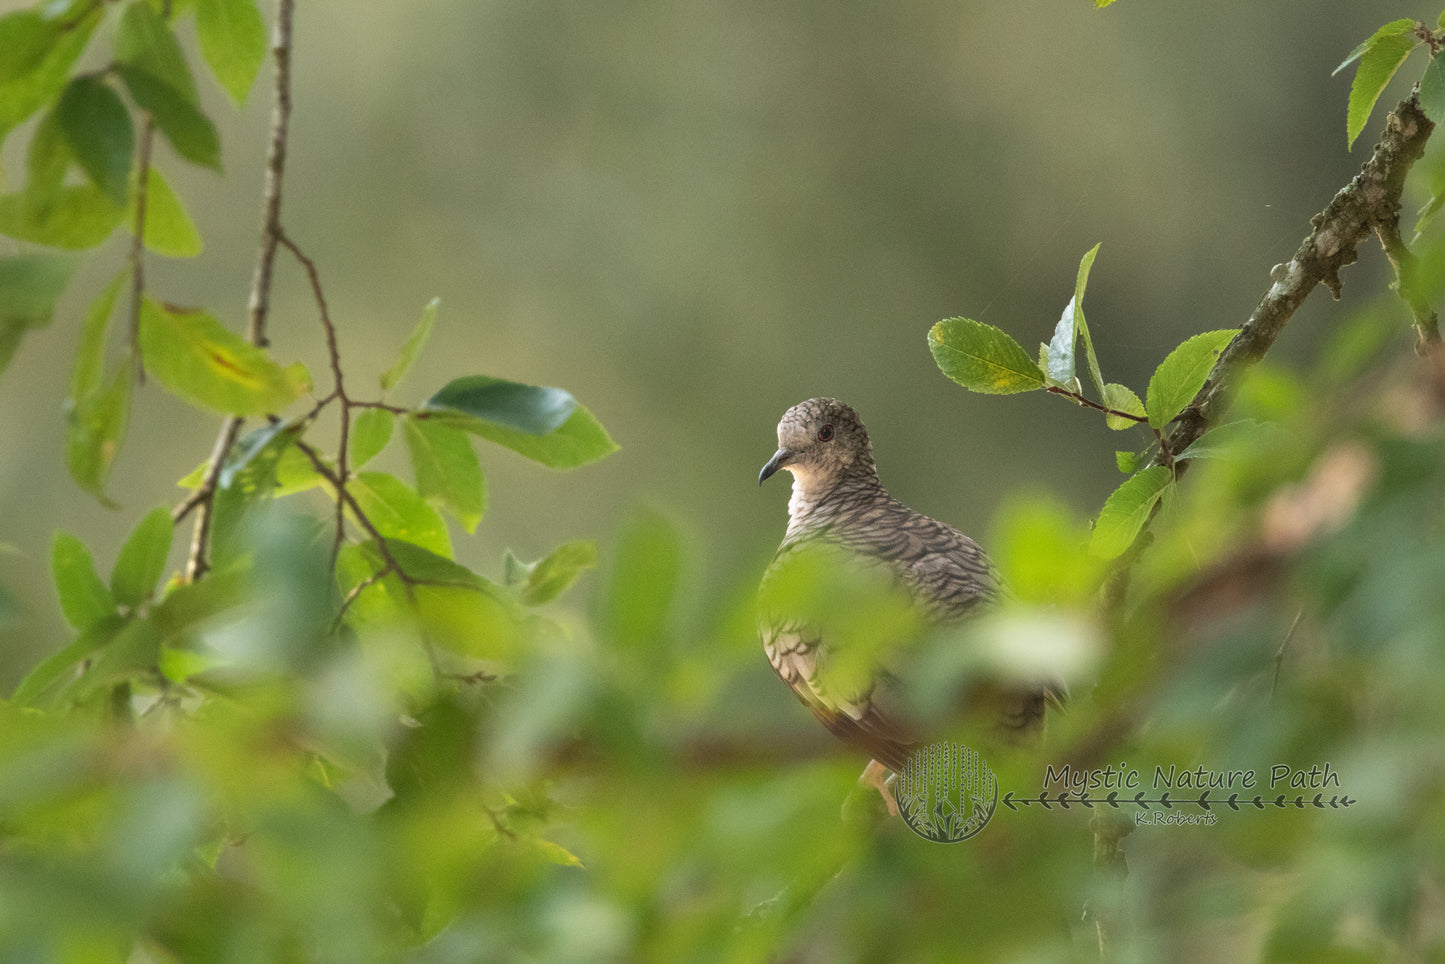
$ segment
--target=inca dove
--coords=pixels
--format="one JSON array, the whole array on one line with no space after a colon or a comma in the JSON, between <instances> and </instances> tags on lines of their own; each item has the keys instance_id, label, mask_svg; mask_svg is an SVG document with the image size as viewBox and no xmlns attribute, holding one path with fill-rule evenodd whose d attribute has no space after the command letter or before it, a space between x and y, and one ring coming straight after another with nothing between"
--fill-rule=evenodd
<instances>
[{"instance_id":1,"label":"inca dove","mask_svg":"<svg viewBox=\"0 0 1445 964\"><path fill-rule=\"evenodd\" d=\"M982 548L958 530L914 511L891 496L879 481L867 431L853 408L833 398L813 398L788 409L777 427L779 448L759 473L759 484L782 468L794 474L786 535L763 580L760 625L765 651L774 670L831 732L873 757L862 781L879 789L892 812L896 812L892 796L883 785L885 768L899 772L918 745L918 734L909 731L906 700L887 664L887 650L865 654L865 669L840 681L829 676L829 666L849 659L822 624L798 613L781 611L777 600L769 601L769 587L798 555L819 546L842 554L843 558L888 574L928 623L953 621L988 603L998 593L998 580ZM1009 739L1040 728L1049 690L1043 689L990 694L997 728Z\"/></svg>"}]
</instances>

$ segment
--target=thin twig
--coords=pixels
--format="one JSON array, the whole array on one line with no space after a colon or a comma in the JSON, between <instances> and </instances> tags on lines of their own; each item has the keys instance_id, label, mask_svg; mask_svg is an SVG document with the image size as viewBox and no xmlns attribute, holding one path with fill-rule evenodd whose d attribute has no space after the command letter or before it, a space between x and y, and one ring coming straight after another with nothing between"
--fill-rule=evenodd
<instances>
[{"instance_id":1,"label":"thin twig","mask_svg":"<svg viewBox=\"0 0 1445 964\"><path fill-rule=\"evenodd\" d=\"M271 127L264 181L260 245L250 294L248 337L252 344L262 347L268 345L265 329L269 306L276 247L282 234L281 215L282 191L288 142L289 122L292 106L290 85L291 77L292 21L295 0L277 0L272 40L272 53L275 64L274 93Z\"/></svg>"},{"instance_id":2,"label":"thin twig","mask_svg":"<svg viewBox=\"0 0 1445 964\"><path fill-rule=\"evenodd\" d=\"M281 199L291 107L291 53L294 0L277 0L272 39L272 54L275 62L274 99L262 201L261 238L249 301L248 341L263 348L267 343L265 331L276 245L281 232ZM199 580L209 569L209 546L215 491L221 468L239 433L243 418L232 414L223 422L213 449L202 486L196 493L194 505L185 509L196 513L193 538L186 569L187 581Z\"/></svg>"},{"instance_id":3,"label":"thin twig","mask_svg":"<svg viewBox=\"0 0 1445 964\"><path fill-rule=\"evenodd\" d=\"M333 634L339 629L349 608L365 590L378 583L388 575L396 571L391 568L390 564L386 564L358 583L350 589L342 600L332 623L331 630Z\"/></svg>"},{"instance_id":4,"label":"thin twig","mask_svg":"<svg viewBox=\"0 0 1445 964\"><path fill-rule=\"evenodd\" d=\"M283 231L278 236L278 240L302 265L308 277L325 333L329 362L334 381L333 391L324 402L318 404L317 411L332 398L340 400L340 432L337 457L336 484L343 491L349 480L349 441L352 403L346 391L336 328L331 318L317 268L313 260L303 253L297 244ZM334 533L329 567L334 570L345 535L344 501L338 497Z\"/></svg>"},{"instance_id":5,"label":"thin twig","mask_svg":"<svg viewBox=\"0 0 1445 964\"><path fill-rule=\"evenodd\" d=\"M1084 407L1139 423L1147 423L1149 420L1147 416L1141 416L1102 405L1087 398L1081 394L1059 386L1048 386L1046 390L1051 393L1067 397Z\"/></svg>"},{"instance_id":6,"label":"thin twig","mask_svg":"<svg viewBox=\"0 0 1445 964\"><path fill-rule=\"evenodd\" d=\"M145 236L148 199L148 184L155 125L153 117L147 112L141 131L137 161L138 175L135 200L135 217L132 225L133 235L128 258L131 272L131 284L127 334L137 384L145 384L144 362L140 348L140 318L145 289Z\"/></svg>"},{"instance_id":7,"label":"thin twig","mask_svg":"<svg viewBox=\"0 0 1445 964\"><path fill-rule=\"evenodd\" d=\"M1274 699L1276 692L1283 661L1288 646L1294 635L1305 610L1301 608L1297 612L1278 649L1273 658L1273 668L1270 691L1270 701Z\"/></svg>"},{"instance_id":8,"label":"thin twig","mask_svg":"<svg viewBox=\"0 0 1445 964\"><path fill-rule=\"evenodd\" d=\"M213 447L201 487L197 492L202 495L195 505L196 517L186 571L187 582L194 582L202 577L209 569L209 543L214 512L214 497L225 460L240 431L243 420L237 417L227 417Z\"/></svg>"},{"instance_id":9,"label":"thin twig","mask_svg":"<svg viewBox=\"0 0 1445 964\"><path fill-rule=\"evenodd\" d=\"M351 510L357 522L376 544L386 566L395 571L405 587L409 600L415 602L414 586L418 581L408 576L386 544L386 539L356 501L355 497L328 466L314 447L298 438L293 444L307 457L315 469L336 493L338 504L344 503Z\"/></svg>"},{"instance_id":10,"label":"thin twig","mask_svg":"<svg viewBox=\"0 0 1445 964\"><path fill-rule=\"evenodd\" d=\"M380 401L363 401L348 399L348 406L354 408L367 408L378 409L401 415L413 414L414 410L403 406L399 406Z\"/></svg>"}]
</instances>

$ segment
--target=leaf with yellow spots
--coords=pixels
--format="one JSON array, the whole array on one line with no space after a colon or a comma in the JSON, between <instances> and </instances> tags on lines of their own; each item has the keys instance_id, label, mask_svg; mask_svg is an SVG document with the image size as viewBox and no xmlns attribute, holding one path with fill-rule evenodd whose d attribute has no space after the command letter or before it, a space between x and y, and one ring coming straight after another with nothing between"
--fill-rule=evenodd
<instances>
[{"instance_id":1,"label":"leaf with yellow spots","mask_svg":"<svg viewBox=\"0 0 1445 964\"><path fill-rule=\"evenodd\" d=\"M973 391L988 394L1010 394L1044 388L1046 383L1044 372L1013 338L998 328L966 318L949 318L935 324L928 334L929 347L939 368L946 376Z\"/></svg>"},{"instance_id":2,"label":"leaf with yellow spots","mask_svg":"<svg viewBox=\"0 0 1445 964\"><path fill-rule=\"evenodd\" d=\"M140 339L145 369L170 391L197 406L224 413L258 415L282 411L308 389L310 377L297 365L282 369L259 348L252 346L203 310L172 307L146 298L141 308Z\"/></svg>"}]
</instances>

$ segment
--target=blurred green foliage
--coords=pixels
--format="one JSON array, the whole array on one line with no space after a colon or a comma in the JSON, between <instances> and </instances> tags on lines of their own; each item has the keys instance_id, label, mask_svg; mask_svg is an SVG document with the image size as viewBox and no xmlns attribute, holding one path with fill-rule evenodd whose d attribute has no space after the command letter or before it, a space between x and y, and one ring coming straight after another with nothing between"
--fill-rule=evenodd
<instances>
[{"instance_id":1,"label":"blurred green foliage","mask_svg":"<svg viewBox=\"0 0 1445 964\"><path fill-rule=\"evenodd\" d=\"M235 334L214 314L139 295L124 313L134 262L85 311L71 379L66 461L75 484L101 501L128 426L138 364L179 401L209 412L272 416L180 483L214 507L203 579L168 576L180 537L168 506L135 515L110 564L89 532L57 532L49 546L50 574L69 633L0 702L0 957L7 961L1060 960L1097 956L1096 917L1113 922L1107 953L1117 960L1426 960L1445 953L1445 755L1438 681L1445 670L1444 372L1438 356L1411 357L1397 305L1381 300L1323 343L1307 371L1264 365L1241 388L1232 421L1176 456L1194 465L1181 481L1143 451L1118 453L1128 478L1091 520L1046 487L1007 499L987 541L1013 598L960 633L924 635L909 673L922 712L951 727L956 695L977 680L1063 678L1074 695L1041 751L990 757L1004 792L1039 794L1046 766L1163 768L1337 773L1320 806L1301 788L1299 806L1221 810L1211 826L1141 827L1126 837L1127 876L1096 868L1087 807L1002 809L981 835L958 847L931 845L876 815L876 797L848 793L860 762L800 724L801 709L757 698L770 681L753 632L755 569L704 570L708 544L667 514L636 510L606 544L572 538L530 562L507 552L493 580L459 557L451 535L525 507L493 504L474 436L554 470L591 465L617 449L601 422L569 393L485 375L457 375L415 406L342 391L343 351L331 345L332 390ZM0 132L35 116L23 185L0 198L0 231L28 245L93 248L124 222L154 254L195 255L200 234L158 170L132 162L136 138L163 136L184 162L214 168L221 159L186 55L191 17L202 58L232 101L244 101L266 53L261 17L251 0L108 4L71 1L0 16ZM930 339L941 368L977 391L1044 388L1081 399L1077 343L1110 428L1163 427L1193 394L1229 332L1198 334L1164 357L1142 396L1104 377L1081 303L1095 247L1038 362L998 327L955 318ZM919 632L908 610L821 565L787 574L780 599L871 643ZM31 250L0 261L0 361L53 316L75 264ZM378 383L389 394L421 357L438 319L433 300ZM1148 524L1150 542L1112 608L1097 605L1110 565ZM74 67L102 20L115 55L94 73ZM1433 296L1445 275L1445 247L1423 247L1418 283ZM1372 106L1389 77L1369 40L1358 53ZM592 567L602 569L584 611L558 605ZM332 444L316 423L334 413L344 427ZM1362 99L1358 77L1348 112L1352 140ZM586 474L566 480L588 507ZM0 590L0 622L18 609ZM404 453L410 481L389 468Z\"/></svg>"}]
</instances>

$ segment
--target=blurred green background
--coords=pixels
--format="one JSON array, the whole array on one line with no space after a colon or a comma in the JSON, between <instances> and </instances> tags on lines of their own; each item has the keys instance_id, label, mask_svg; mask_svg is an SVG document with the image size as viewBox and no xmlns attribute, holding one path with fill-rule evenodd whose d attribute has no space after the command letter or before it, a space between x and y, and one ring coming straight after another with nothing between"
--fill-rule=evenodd
<instances>
[{"instance_id":1,"label":"blurred green background","mask_svg":"<svg viewBox=\"0 0 1445 964\"><path fill-rule=\"evenodd\" d=\"M759 492L754 482L784 408L814 394L838 395L858 407L871 429L885 482L906 502L985 537L997 502L1019 489L1046 488L1088 515L1119 480L1108 451L1123 444L1096 419L1043 395L999 400L965 393L938 374L924 342L930 324L961 314L1004 327L1028 347L1047 336L1069 296L1080 254L1102 241L1089 292L1089 316L1106 374L1139 388L1164 354L1191 332L1240 324L1324 203L1356 170L1379 128L1379 114L1352 155L1345 150L1346 79L1329 71L1384 19L1423 12L1359 2L1120 3L1099 13L1087 2L453 2L358 4L324 0L299 5L293 131L285 204L287 228L321 267L353 386L372 385L430 297L443 299L439 330L397 398L418 401L454 376L477 371L572 389L623 445L619 455L569 476L552 476L508 453L485 453L492 512L457 557L491 573L507 546L530 559L566 538L600 537L605 558L625 511L639 503L663 507L696 539L700 597L752 583L783 532L786 481ZM50 328L28 337L0 389L0 577L23 611L0 631L0 692L65 638L45 565L53 529L81 532L104 561L145 507L179 498L172 484L207 454L218 422L153 389L140 393L110 491L125 508L108 512L78 490L64 470L62 402L80 311L125 255L120 237L96 255ZM202 94L223 135L224 178L177 163L163 145L159 162L188 204L208 246L197 262L148 261L153 293L171 302L205 304L239 328L251 277L270 70L239 114L206 82ZM277 357L324 369L319 327L299 270L284 264L271 325ZM1318 293L1284 335L1278 357L1303 357L1346 312ZM1383 261L1372 252L1345 275L1346 294L1383 289ZM22 163L23 133L0 157L13 181ZM1402 74L1381 101L1392 104L1409 80Z\"/></svg>"}]
</instances>

